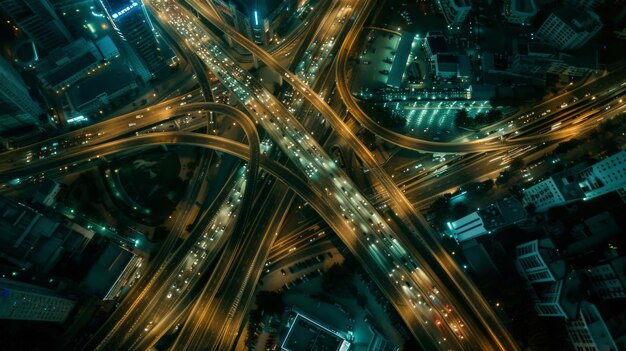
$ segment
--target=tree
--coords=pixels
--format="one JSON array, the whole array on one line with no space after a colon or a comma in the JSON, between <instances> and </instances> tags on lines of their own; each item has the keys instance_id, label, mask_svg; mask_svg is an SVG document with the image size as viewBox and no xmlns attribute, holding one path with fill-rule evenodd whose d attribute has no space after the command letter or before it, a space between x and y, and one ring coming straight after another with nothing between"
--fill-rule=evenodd
<instances>
[{"instance_id":1,"label":"tree","mask_svg":"<svg viewBox=\"0 0 626 351\"><path fill-rule=\"evenodd\" d=\"M322 286L323 290L331 294L338 296L350 296L354 290L354 286L352 283L352 273L342 265L336 264L330 267L323 277Z\"/></svg>"},{"instance_id":2,"label":"tree","mask_svg":"<svg viewBox=\"0 0 626 351\"><path fill-rule=\"evenodd\" d=\"M524 157L517 157L510 163L509 168L509 170L512 171L516 171L521 169L525 166L525 162L523 158Z\"/></svg>"},{"instance_id":3,"label":"tree","mask_svg":"<svg viewBox=\"0 0 626 351\"><path fill-rule=\"evenodd\" d=\"M285 306L281 294L277 292L271 291L260 291L256 298L256 303L259 310L265 313L269 314L280 315L283 313Z\"/></svg>"},{"instance_id":4,"label":"tree","mask_svg":"<svg viewBox=\"0 0 626 351\"><path fill-rule=\"evenodd\" d=\"M457 127L463 127L467 126L470 122L470 121L467 110L465 109L458 109L455 114L455 118L454 122Z\"/></svg>"},{"instance_id":5,"label":"tree","mask_svg":"<svg viewBox=\"0 0 626 351\"><path fill-rule=\"evenodd\" d=\"M488 123L493 123L499 121L502 117L503 115L501 111L497 109L491 109L487 112L486 117L487 124Z\"/></svg>"},{"instance_id":6,"label":"tree","mask_svg":"<svg viewBox=\"0 0 626 351\"><path fill-rule=\"evenodd\" d=\"M504 170L506 171L502 171L496 179L496 184L499 185L503 185L507 183L511 178L511 172L508 170Z\"/></svg>"}]
</instances>

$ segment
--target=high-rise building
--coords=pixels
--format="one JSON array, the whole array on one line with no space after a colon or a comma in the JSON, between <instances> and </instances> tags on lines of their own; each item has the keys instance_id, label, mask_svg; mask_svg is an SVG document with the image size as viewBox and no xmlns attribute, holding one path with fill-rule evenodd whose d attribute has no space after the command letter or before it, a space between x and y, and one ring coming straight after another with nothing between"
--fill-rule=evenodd
<instances>
[{"instance_id":1,"label":"high-rise building","mask_svg":"<svg viewBox=\"0 0 626 351\"><path fill-rule=\"evenodd\" d=\"M75 305L75 301L61 297L52 290L34 285L15 281L3 278L0 278L0 319L28 320L35 321L58 322L64 322L67 318Z\"/></svg>"},{"instance_id":2,"label":"high-rise building","mask_svg":"<svg viewBox=\"0 0 626 351\"><path fill-rule=\"evenodd\" d=\"M567 267L565 262L561 257L553 241L547 238L539 240L534 240L520 245L516 247L516 251L517 257L516 262L516 266L521 275L525 277L530 283L552 282L561 279L565 276Z\"/></svg>"},{"instance_id":3,"label":"high-rise building","mask_svg":"<svg viewBox=\"0 0 626 351\"><path fill-rule=\"evenodd\" d=\"M587 10L580 10L568 6L555 9L547 18L540 27L537 32L538 37L562 50L570 50L579 48L586 43L602 28L603 24L598 16L594 12Z\"/></svg>"},{"instance_id":4,"label":"high-rise building","mask_svg":"<svg viewBox=\"0 0 626 351\"><path fill-rule=\"evenodd\" d=\"M290 16L294 14L298 4L297 0L215 0L218 9L227 22L238 30L242 34L259 45L267 45L272 39L277 28L287 20Z\"/></svg>"},{"instance_id":5,"label":"high-rise building","mask_svg":"<svg viewBox=\"0 0 626 351\"><path fill-rule=\"evenodd\" d=\"M600 5L600 4L604 3L605 0L566 0L565 3L571 6L576 8L589 9L593 9Z\"/></svg>"},{"instance_id":6,"label":"high-rise building","mask_svg":"<svg viewBox=\"0 0 626 351\"><path fill-rule=\"evenodd\" d=\"M619 350L611 334L609 329L605 323L597 308L591 303L584 301L580 307L579 317L576 319L568 320L566 325L568 334L575 351L602 351Z\"/></svg>"},{"instance_id":7,"label":"high-rise building","mask_svg":"<svg viewBox=\"0 0 626 351\"><path fill-rule=\"evenodd\" d=\"M6 14L16 25L25 34L35 43L37 47L46 51L51 51L56 48L66 45L73 39L64 24L60 20L49 0L0 0L0 10Z\"/></svg>"},{"instance_id":8,"label":"high-rise building","mask_svg":"<svg viewBox=\"0 0 626 351\"><path fill-rule=\"evenodd\" d=\"M533 204L537 211L543 211L553 207L562 205L582 199L587 200L615 191L620 192L626 191L626 151L621 151L609 157L590 166L579 165L554 175L548 179L534 185L524 191L523 205Z\"/></svg>"},{"instance_id":9,"label":"high-rise building","mask_svg":"<svg viewBox=\"0 0 626 351\"><path fill-rule=\"evenodd\" d=\"M594 266L582 271L586 275L590 282L590 289L594 295L604 300L620 298L626 298L626 257L615 257L603 263Z\"/></svg>"},{"instance_id":10,"label":"high-rise building","mask_svg":"<svg viewBox=\"0 0 626 351\"><path fill-rule=\"evenodd\" d=\"M40 117L44 112L40 106L31 98L28 88L18 73L4 58L0 57L0 134L5 134L13 130L40 124Z\"/></svg>"},{"instance_id":11,"label":"high-rise building","mask_svg":"<svg viewBox=\"0 0 626 351\"><path fill-rule=\"evenodd\" d=\"M83 250L90 237L85 235L93 234L81 229L74 230L77 226L73 224L69 225L62 221L43 214L26 205L5 197L0 197L0 252L4 260L9 262L23 270L30 269L44 273L52 270L61 259L64 253L78 254Z\"/></svg>"},{"instance_id":12,"label":"high-rise building","mask_svg":"<svg viewBox=\"0 0 626 351\"><path fill-rule=\"evenodd\" d=\"M615 191L626 188L626 151L621 151L603 160L596 163L592 166L586 169L579 174L580 181L579 184L585 195L585 199L590 199Z\"/></svg>"},{"instance_id":13,"label":"high-rise building","mask_svg":"<svg viewBox=\"0 0 626 351\"><path fill-rule=\"evenodd\" d=\"M538 12L538 8L533 0L507 0L504 4L503 9L503 13L508 22L512 23L525 25L530 24L531 21Z\"/></svg>"},{"instance_id":14,"label":"high-rise building","mask_svg":"<svg viewBox=\"0 0 626 351\"><path fill-rule=\"evenodd\" d=\"M472 8L470 0L437 0L437 4L445 19L449 27L455 26L453 27L461 26L464 22Z\"/></svg>"},{"instance_id":15,"label":"high-rise building","mask_svg":"<svg viewBox=\"0 0 626 351\"><path fill-rule=\"evenodd\" d=\"M121 53L129 62L132 68L142 80L147 81L157 72L167 66L166 61L162 55L154 28L144 6L140 0L99 0L103 7L111 24L118 34L116 43Z\"/></svg>"},{"instance_id":16,"label":"high-rise building","mask_svg":"<svg viewBox=\"0 0 626 351\"><path fill-rule=\"evenodd\" d=\"M576 272L572 270L568 271L568 267L552 240L548 238L538 239L516 246L516 252L517 258L515 262L516 267L521 276L525 278L528 283L528 292L534 302L535 309L539 316L555 317L576 318L580 302L582 298L581 282Z\"/></svg>"},{"instance_id":17,"label":"high-rise building","mask_svg":"<svg viewBox=\"0 0 626 351\"><path fill-rule=\"evenodd\" d=\"M479 209L453 222L447 224L449 234L458 242L463 242L486 234L504 227L524 220L527 214L521 203L512 197L506 197L501 200L482 209Z\"/></svg>"}]
</instances>

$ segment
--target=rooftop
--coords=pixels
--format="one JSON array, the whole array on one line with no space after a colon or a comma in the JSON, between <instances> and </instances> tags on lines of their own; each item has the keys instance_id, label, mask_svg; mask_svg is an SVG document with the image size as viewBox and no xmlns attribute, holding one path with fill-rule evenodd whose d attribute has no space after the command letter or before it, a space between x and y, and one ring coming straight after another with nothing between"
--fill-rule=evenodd
<instances>
[{"instance_id":1,"label":"rooftop","mask_svg":"<svg viewBox=\"0 0 626 351\"><path fill-rule=\"evenodd\" d=\"M345 351L349 349L350 343L343 338L342 334L331 329L303 314L295 311L295 316L292 321L288 332L281 346L281 350L286 351L307 351L311 350L322 351Z\"/></svg>"},{"instance_id":2,"label":"rooftop","mask_svg":"<svg viewBox=\"0 0 626 351\"><path fill-rule=\"evenodd\" d=\"M514 10L518 12L533 13L537 11L536 7L533 1L534 0L511 0L511 6Z\"/></svg>"},{"instance_id":3,"label":"rooftop","mask_svg":"<svg viewBox=\"0 0 626 351\"><path fill-rule=\"evenodd\" d=\"M411 52L412 44L416 34L404 32L401 36L393 61L387 81L387 85L395 87L400 87L402 82L402 78L405 72L406 66L409 56Z\"/></svg>"},{"instance_id":4,"label":"rooftop","mask_svg":"<svg viewBox=\"0 0 626 351\"><path fill-rule=\"evenodd\" d=\"M433 55L435 55L439 53L443 53L448 52L448 47L444 37L439 35L433 36L429 34L426 38L427 44L429 47L432 54Z\"/></svg>"},{"instance_id":5,"label":"rooftop","mask_svg":"<svg viewBox=\"0 0 626 351\"><path fill-rule=\"evenodd\" d=\"M127 86L135 81L135 76L126 65L122 64L114 65L72 87L68 93L72 101L78 106L95 98L100 95L105 94L109 95Z\"/></svg>"},{"instance_id":6,"label":"rooftop","mask_svg":"<svg viewBox=\"0 0 626 351\"><path fill-rule=\"evenodd\" d=\"M573 7L567 6L561 7L554 10L553 15L557 17L577 32L594 32L597 28L602 26L602 23L597 15L590 11L581 11Z\"/></svg>"}]
</instances>

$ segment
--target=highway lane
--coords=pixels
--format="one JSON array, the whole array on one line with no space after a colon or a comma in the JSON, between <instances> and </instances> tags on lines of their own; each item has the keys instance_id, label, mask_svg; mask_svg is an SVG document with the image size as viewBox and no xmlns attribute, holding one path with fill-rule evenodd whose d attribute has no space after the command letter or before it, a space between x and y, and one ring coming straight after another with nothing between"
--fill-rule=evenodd
<instances>
[{"instance_id":1,"label":"highway lane","mask_svg":"<svg viewBox=\"0 0 626 351\"><path fill-rule=\"evenodd\" d=\"M225 85L238 94L243 101L259 99L262 104L246 102L246 106L259 116L261 110L266 117L268 112L278 119L282 118L276 114L289 115L281 105L271 101L272 97L264 91L260 85L249 77L245 71L236 67L232 61L223 54L216 45L204 46L207 41L207 33L199 30L199 24L195 23L190 16L182 14L180 8L170 3L162 13L168 13L162 20L172 21L173 25L179 27L179 31L193 37L201 38L194 42L199 45L200 55L214 72L222 79ZM331 176L337 170L335 165L310 138L305 136L298 124L293 118L283 118L281 123L289 122L295 127L279 127L269 118L260 117L262 123L274 133L282 133L278 130L285 128L281 139L281 134L274 134L273 138L280 141L283 151L291 156L295 162L300 163L310 178L317 177L320 181L325 180L323 186L334 188L335 192L333 198L352 208L354 213L359 213L359 228L366 228L370 227L365 219L370 217L370 213L353 199L348 200L348 193L354 192L353 186L343 174L334 174L341 177L342 181L338 181L336 176L332 181L328 174L323 177L317 175L319 170L312 164L314 162L330 170ZM420 320L433 318L431 311L414 310L409 313L417 313ZM354 234L352 234L357 227L348 226L350 231L343 231L345 241L354 240ZM369 270L380 269L376 266L384 263L363 260L364 264L374 266ZM438 342L448 340L448 344L457 342L454 337L444 337ZM311 161L301 157L305 152L318 157L311 157ZM398 293L390 299L399 305ZM387 280L387 276L379 273L378 280L382 279ZM254 96L249 92L247 87L251 84ZM384 264L391 270L391 262L385 262ZM375 244L373 250L384 250ZM412 323L414 327L421 328L421 324ZM393 287L398 292L404 291L398 287ZM180 14L172 17L174 12L179 12ZM359 254L370 254L365 250ZM224 69L223 65L229 66L229 70ZM367 248L369 246L363 245L359 249ZM302 150L303 146L311 150ZM235 75L234 81L230 72ZM453 333L446 329L445 333ZM403 247L399 252L405 252ZM408 274L404 276L414 278ZM271 110L266 110L267 105ZM433 328L428 328L431 333ZM408 313L409 310L402 310ZM394 245L399 245L394 241ZM405 290L404 294L409 294ZM430 342L426 340L422 342Z\"/></svg>"},{"instance_id":2,"label":"highway lane","mask_svg":"<svg viewBox=\"0 0 626 351\"><path fill-rule=\"evenodd\" d=\"M362 1L363 6L367 8L357 18L343 42L336 59L335 73L339 94L353 117L368 130L390 143L412 150L439 153L461 153L490 151L513 146L524 146L517 142L513 143L507 142L489 145L480 140L476 141L448 143L424 140L397 133L382 127L370 118L361 108L351 92L348 74L350 70L348 66L348 57L356 42L370 11L374 5L376 1ZM557 98L565 100L574 93L590 90L590 85L594 87L599 92L606 86L620 83L626 76L626 70L622 68L608 76L600 79L592 84L582 86ZM527 142L542 142L542 140L534 140L530 138ZM554 103L552 98L550 104Z\"/></svg>"},{"instance_id":3,"label":"highway lane","mask_svg":"<svg viewBox=\"0 0 626 351\"><path fill-rule=\"evenodd\" d=\"M182 107L173 108L164 112L159 109L152 109L152 112L146 112L145 121L147 126L169 118L180 113L201 111L204 107L206 111L216 111L220 113L231 114L236 120L240 120L242 124L249 122L246 116L240 111L229 106L212 103L204 104L201 103L197 104L192 104ZM78 148L85 149L93 149L95 144L77 146L52 157L40 160L35 160L31 163L24 163L18 166L14 166L10 172L3 172L2 176L6 178L9 174L21 174L20 178L33 174L29 171L23 172L23 169L30 167L45 169L47 165L56 158L70 154ZM143 279L137 284L133 288L129 294L130 297L145 296L145 291L153 285L162 271L162 267L157 264L152 264L153 269L147 271L153 274L145 274L144 277L149 277L149 281ZM107 327L100 330L115 329L110 325L119 321L123 321L129 314L128 310L133 303L136 307L136 299L126 299L110 320L105 324ZM173 236L169 236L154 262L161 262L166 258L174 244L176 238ZM254 124L249 123L248 126L251 131L250 138L255 140L256 130ZM123 133L120 132L116 133L112 132L108 134L109 139ZM93 160L98 159L101 155L94 155ZM115 123L126 123L117 119ZM105 123L109 124L114 122L106 121ZM256 138L258 142L258 136Z\"/></svg>"},{"instance_id":4,"label":"highway lane","mask_svg":"<svg viewBox=\"0 0 626 351\"><path fill-rule=\"evenodd\" d=\"M395 210L402 215L395 219L407 219L406 214L411 213L418 218L417 213L399 189L395 188L391 178L382 171L369 152L343 123L339 117L327 106L325 102L296 77L289 73L259 48L248 42L245 38L237 37L238 33L226 26L219 25L221 29L227 32L236 41L253 52L269 66L287 77L290 84L296 86L298 90L304 92L303 96L311 103L318 108L339 134L354 148L358 150L357 154L361 157L376 176L381 179L386 190L390 193L392 198L403 203ZM484 338L490 340L501 348L516 348L515 343L493 313L484 313L491 310L485 302L478 307L476 300L484 302L477 291L457 267L457 273L453 279L452 286L462 285L465 290L452 295L448 289L444 295L449 298L455 296L463 298L465 304L471 307L474 312L471 316L483 326L478 329L473 327L474 321L470 324L466 323L467 329L474 329L472 333L478 335L483 329L491 336ZM456 269L451 259L443 264L445 258L433 257L435 261L447 272ZM429 230L423 226L423 222L418 220L408 224L412 226L420 227L421 231ZM411 256L419 260L418 255L413 246L407 249L413 252ZM431 237L429 245L438 245L437 239ZM466 296L471 293L475 299L467 301ZM207 17L211 17L199 7L198 11ZM245 76L244 72L237 70L237 75ZM489 322L485 325L484 318L490 318ZM473 340L476 342L482 342L483 338ZM418 230L410 230L416 236ZM364 216L360 218L361 222L368 217ZM501 345L507 342L511 347ZM431 274L432 279L440 279ZM419 241L414 244L424 245ZM415 325L411 328L422 328ZM194 32L197 28L189 28ZM457 310L462 308L459 303ZM203 5L194 3L197 7ZM460 284L457 280L464 280ZM499 330L494 332L493 327ZM204 52L205 57L209 52ZM264 99L270 99L270 97L264 97ZM407 246L403 245L406 251ZM231 65L232 69L237 69ZM432 237L432 233L427 233ZM469 315L463 312L467 317Z\"/></svg>"},{"instance_id":5,"label":"highway lane","mask_svg":"<svg viewBox=\"0 0 626 351\"><path fill-rule=\"evenodd\" d=\"M202 345L201 347L208 349L230 349L230 345L234 344L240 330L244 326L240 323L245 319L248 309L246 304L238 308L227 298L213 299L203 304L203 308L207 311L200 320L188 321L196 329L204 330L204 333L195 333L194 337L198 340L193 340L190 335L183 336L182 332L178 340L184 340L185 349L189 349L189 345ZM232 278L224 283L238 289L222 295L235 297L235 301L242 299L250 303L253 298L254 289L258 278L262 272L267 256L270 252L268 244L249 248L254 252L244 252L233 257L233 260L239 260L244 261L249 257L258 257L257 261L251 267L247 274L234 272L228 275ZM308 50L309 56L300 66L304 72L312 65L323 60L322 56L327 55L332 44L326 45L326 38L331 37L336 26L336 22L341 18L342 12L345 8L340 7L341 3L336 3L322 21L322 25L312 37L318 39L312 43L314 48L318 41L323 52L319 55ZM253 239L252 242L268 242L262 238L270 238L274 239L276 230L270 230L264 235L270 235ZM279 221L282 225L286 208L275 213L272 221ZM292 97L290 109L296 110L302 100L298 100ZM240 277L248 277L251 273L255 280L247 280L247 286L241 281ZM225 315L229 317L228 321L223 321ZM216 269L221 272L227 269ZM315 55L315 60L310 59ZM247 293L241 292L247 289Z\"/></svg>"},{"instance_id":6,"label":"highway lane","mask_svg":"<svg viewBox=\"0 0 626 351\"><path fill-rule=\"evenodd\" d=\"M228 260L231 264L229 272L224 272L225 276L230 278L217 288L216 297L212 300L203 300L202 307L206 312L207 316L186 322L198 329L198 334L194 337L181 333L178 339L184 347L179 343L173 348L189 350L230 350L236 340L254 296L254 292L268 254L277 232L284 222L284 213L293 201L293 197L281 183L272 184L267 196L262 198L255 206L259 214L248 230L246 237L239 247Z\"/></svg>"},{"instance_id":7,"label":"highway lane","mask_svg":"<svg viewBox=\"0 0 626 351\"><path fill-rule=\"evenodd\" d=\"M77 162L99 154L106 155L130 148L143 147L147 145L172 144L187 145L212 148L244 158L248 156L248 150L245 145L219 137L187 133L155 133L148 135L137 136L123 140L119 140L81 150L72 155L68 154L49 162L45 165L39 164L30 171L40 171L47 167L57 167L65 163ZM261 157L261 165L273 175L291 186L291 188L301 196L330 223L334 230L339 232L351 227L339 215L323 198L321 194L309 190L309 185L305 183L297 176L287 169L266 158ZM23 170L19 170L8 175L5 179L18 175ZM408 309L401 309L400 313L406 312ZM350 240L349 245L357 245Z\"/></svg>"},{"instance_id":8,"label":"highway lane","mask_svg":"<svg viewBox=\"0 0 626 351\"><path fill-rule=\"evenodd\" d=\"M228 116L234 119L243 129L250 145L251 159L250 169L246 171L248 180L242 204L246 205L250 202L253 191L258 171L258 158L260 154L260 142L256 127L252 121L243 113L236 109L226 105L210 103L206 103L189 106L200 112L215 112L228 113ZM130 339L138 339L136 334L130 334L134 329L141 334L141 328L132 328L139 326L137 317L132 322L131 327L126 327L122 328L122 321L119 321L116 328L111 332L101 345L106 345L109 340L119 345L121 343ZM236 231L238 227L246 223L249 211L249 207L244 206L239 218L233 230ZM164 301L170 300L164 292L160 294L154 294L153 300L160 301L162 305ZM139 311L151 320L156 320L158 316L153 314L149 317L146 316L150 314L148 308L144 308ZM114 336L115 330L121 330L125 333L123 338ZM162 285L167 287L172 283L164 281ZM206 231L203 227L197 232ZM222 236L225 232L222 228ZM154 304L147 305L154 307ZM181 269L177 268L174 272ZM195 202L193 200L191 207ZM174 261L173 264L179 264Z\"/></svg>"}]
</instances>

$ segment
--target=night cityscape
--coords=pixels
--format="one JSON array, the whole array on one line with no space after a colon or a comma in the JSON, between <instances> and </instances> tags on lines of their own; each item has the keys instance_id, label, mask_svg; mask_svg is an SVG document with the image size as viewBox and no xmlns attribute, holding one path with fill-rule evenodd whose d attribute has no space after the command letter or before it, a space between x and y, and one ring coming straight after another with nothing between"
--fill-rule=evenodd
<instances>
[{"instance_id":1,"label":"night cityscape","mask_svg":"<svg viewBox=\"0 0 626 351\"><path fill-rule=\"evenodd\" d=\"M622 0L0 0L0 351L165 351L169 350L228 351L611 351L626 350L626 3Z\"/></svg>"}]
</instances>

